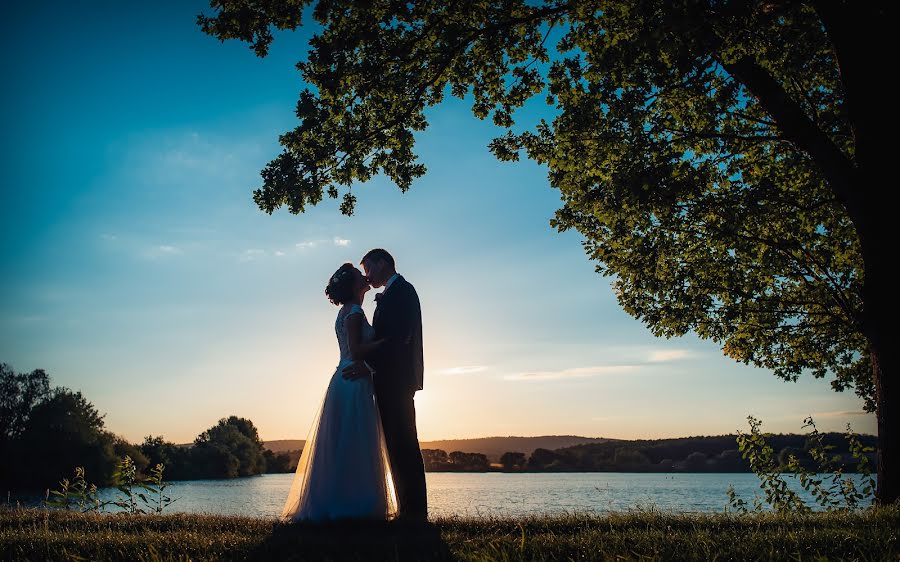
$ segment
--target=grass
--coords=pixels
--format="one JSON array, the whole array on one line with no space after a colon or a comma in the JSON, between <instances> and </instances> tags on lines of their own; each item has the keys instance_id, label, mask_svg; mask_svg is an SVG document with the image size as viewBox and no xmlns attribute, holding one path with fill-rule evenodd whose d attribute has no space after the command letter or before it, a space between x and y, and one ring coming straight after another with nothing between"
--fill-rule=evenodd
<instances>
[{"instance_id":1,"label":"grass","mask_svg":"<svg viewBox=\"0 0 900 562\"><path fill-rule=\"evenodd\" d=\"M0 560L318 560L455 560L476 561L561 560L900 560L900 505L851 513L818 513L807 515L674 514L656 511L639 511L600 515L577 514L515 518L437 518L425 527L392 523L347 523L323 525L282 525L271 519L213 515L178 514L166 515L86 514L38 509L0 509Z\"/></svg>"}]
</instances>

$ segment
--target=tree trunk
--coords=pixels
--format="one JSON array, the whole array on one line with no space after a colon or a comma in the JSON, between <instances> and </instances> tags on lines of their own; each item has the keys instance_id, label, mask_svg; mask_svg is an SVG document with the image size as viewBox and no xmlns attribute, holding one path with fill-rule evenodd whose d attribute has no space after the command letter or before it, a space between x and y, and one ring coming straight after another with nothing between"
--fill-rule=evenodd
<instances>
[{"instance_id":1,"label":"tree trunk","mask_svg":"<svg viewBox=\"0 0 900 562\"><path fill-rule=\"evenodd\" d=\"M890 51L896 36L892 28L894 19L888 16L886 2L859 3L848 0L812 0L835 50L845 92L846 107L854 134L856 177L850 185L832 185L856 227L864 263L863 306L862 330L869 343L872 363L878 433L878 474L876 500L881 504L895 503L900 499L900 445L898 439L900 428L895 402L900 398L897 376L897 322L890 312L896 297L891 269L896 256L893 208L885 197L895 190L896 180L888 170L894 158L894 143L887 140L894 136L890 105L883 100L891 77L883 71L879 57Z\"/></svg>"},{"instance_id":2,"label":"tree trunk","mask_svg":"<svg viewBox=\"0 0 900 562\"><path fill-rule=\"evenodd\" d=\"M895 318L892 312L896 294L892 289L893 281L891 270L896 253L892 243L891 223L886 209L890 206L882 204L880 209L867 214L865 227L858 229L865 266L863 325L863 330L870 344L875 391L878 435L878 473L876 497L878 503L885 505L900 500L900 458L900 444L898 440L900 425L896 403L900 396L897 378L897 347L898 337Z\"/></svg>"},{"instance_id":3,"label":"tree trunk","mask_svg":"<svg viewBox=\"0 0 900 562\"><path fill-rule=\"evenodd\" d=\"M885 353L872 352L873 374L875 381L877 412L878 442L877 463L878 461L876 500L879 504L885 505L897 502L900 497L900 478L897 473L899 445L897 435L898 421L896 411L890 408L890 400L896 400L897 392L897 382L888 373L893 362L895 351L891 350Z\"/></svg>"}]
</instances>

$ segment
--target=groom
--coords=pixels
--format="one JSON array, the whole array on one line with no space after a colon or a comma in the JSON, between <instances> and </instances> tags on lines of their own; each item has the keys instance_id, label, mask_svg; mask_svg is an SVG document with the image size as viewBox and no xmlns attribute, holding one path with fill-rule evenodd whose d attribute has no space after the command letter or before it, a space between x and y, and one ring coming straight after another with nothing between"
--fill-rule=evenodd
<instances>
[{"instance_id":1,"label":"groom","mask_svg":"<svg viewBox=\"0 0 900 562\"><path fill-rule=\"evenodd\" d=\"M427 518L427 503L424 465L417 437L414 398L415 391L423 389L423 358L421 308L417 293L412 285L396 272L394 258L384 249L372 249L361 260L369 284L376 288L385 287L384 291L376 295L376 308L373 321L376 338L386 340L368 361L374 372L374 388L379 407L399 505L399 516L405 520L425 522ZM365 363L354 364L344 369L344 377L351 379L368 375Z\"/></svg>"}]
</instances>

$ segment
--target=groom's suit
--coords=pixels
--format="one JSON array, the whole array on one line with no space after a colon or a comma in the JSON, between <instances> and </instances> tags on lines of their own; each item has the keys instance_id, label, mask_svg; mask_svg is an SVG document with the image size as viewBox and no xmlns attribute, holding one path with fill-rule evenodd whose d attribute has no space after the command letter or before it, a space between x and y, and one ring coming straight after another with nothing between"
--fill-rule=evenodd
<instances>
[{"instance_id":1,"label":"groom's suit","mask_svg":"<svg viewBox=\"0 0 900 562\"><path fill-rule=\"evenodd\" d=\"M378 297L373 322L376 338L386 340L369 360L375 370L374 385L396 488L400 515L423 519L428 515L424 465L417 437L414 400L415 391L423 389L423 357L421 307L415 288L401 276L397 276Z\"/></svg>"}]
</instances>

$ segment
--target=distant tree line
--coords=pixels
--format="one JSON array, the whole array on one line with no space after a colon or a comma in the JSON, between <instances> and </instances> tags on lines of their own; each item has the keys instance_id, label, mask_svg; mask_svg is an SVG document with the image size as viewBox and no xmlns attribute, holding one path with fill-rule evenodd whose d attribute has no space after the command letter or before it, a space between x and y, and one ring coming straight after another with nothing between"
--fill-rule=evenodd
<instances>
[{"instance_id":1,"label":"distant tree line","mask_svg":"<svg viewBox=\"0 0 900 562\"><path fill-rule=\"evenodd\" d=\"M530 455L520 452L507 452L500 457L498 465L491 465L486 456L478 453L447 452L437 449L423 449L422 454L427 472L482 472L491 471L514 472L750 472L750 465L742 458L733 435L722 435L653 440L615 441L583 444L554 450L537 448ZM809 454L810 444L806 435L790 434L771 435L768 440L776 453L781 470L786 471L790 455L794 454L805 468L813 470L817 465ZM843 468L844 472L853 472L857 466L842 433L822 433L824 443L835 458L835 465ZM864 446L875 446L877 438L871 435L860 435L860 440ZM874 465L875 453L868 453L870 460Z\"/></svg>"},{"instance_id":2,"label":"distant tree line","mask_svg":"<svg viewBox=\"0 0 900 562\"><path fill-rule=\"evenodd\" d=\"M489 470L491 465L487 456L480 453L471 453L456 451L449 453L439 449L421 449L426 471L437 472L484 472Z\"/></svg>"},{"instance_id":3,"label":"distant tree line","mask_svg":"<svg viewBox=\"0 0 900 562\"><path fill-rule=\"evenodd\" d=\"M172 480L233 478L268 473L291 472L296 465L287 453L276 454L264 447L251 420L234 416L222 419L214 426L200 434L191 445L185 446L166 441L161 437L147 436L139 447L151 465L162 462L166 467L167 478Z\"/></svg>"},{"instance_id":4,"label":"distant tree line","mask_svg":"<svg viewBox=\"0 0 900 562\"><path fill-rule=\"evenodd\" d=\"M223 419L197 437L191 446L182 446L164 441L162 437L149 436L138 446L105 429L104 417L82 394L63 387L51 387L49 375L41 368L28 373L17 373L8 364L0 363L0 489L9 491L42 490L53 487L77 466L84 467L88 480L100 486L113 484L117 461L128 454L140 472L145 472L147 467L163 462L166 480L238 477L291 470L291 460L287 454L277 455L264 448L252 421L234 416Z\"/></svg>"}]
</instances>

